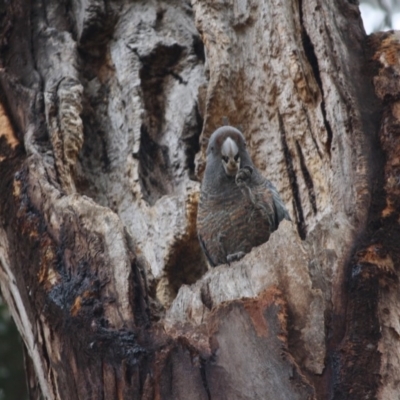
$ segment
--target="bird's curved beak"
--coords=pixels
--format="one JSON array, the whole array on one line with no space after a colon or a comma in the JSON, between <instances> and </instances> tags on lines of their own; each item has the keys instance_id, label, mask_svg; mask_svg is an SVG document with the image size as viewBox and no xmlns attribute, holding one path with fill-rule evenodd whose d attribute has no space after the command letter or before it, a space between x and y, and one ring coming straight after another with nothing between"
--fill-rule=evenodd
<instances>
[{"instance_id":1,"label":"bird's curved beak","mask_svg":"<svg viewBox=\"0 0 400 400\"><path fill-rule=\"evenodd\" d=\"M240 164L240 160L236 161L235 161L233 157L232 158L230 157L227 163L224 163L224 167L225 171L228 176L236 176L237 173L239 169Z\"/></svg>"}]
</instances>

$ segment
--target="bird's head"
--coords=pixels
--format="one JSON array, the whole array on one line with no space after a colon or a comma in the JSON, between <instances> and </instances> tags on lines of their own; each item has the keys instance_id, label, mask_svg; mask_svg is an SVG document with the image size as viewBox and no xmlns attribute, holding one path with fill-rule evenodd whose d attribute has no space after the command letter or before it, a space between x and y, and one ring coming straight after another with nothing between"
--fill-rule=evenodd
<instances>
[{"instance_id":1,"label":"bird's head","mask_svg":"<svg viewBox=\"0 0 400 400\"><path fill-rule=\"evenodd\" d=\"M240 168L241 162L246 161L246 165L250 160L246 148L244 137L240 131L230 126L224 126L219 128L211 135L207 149L207 164L211 164L215 162L221 162L226 175L230 177L234 177Z\"/></svg>"}]
</instances>

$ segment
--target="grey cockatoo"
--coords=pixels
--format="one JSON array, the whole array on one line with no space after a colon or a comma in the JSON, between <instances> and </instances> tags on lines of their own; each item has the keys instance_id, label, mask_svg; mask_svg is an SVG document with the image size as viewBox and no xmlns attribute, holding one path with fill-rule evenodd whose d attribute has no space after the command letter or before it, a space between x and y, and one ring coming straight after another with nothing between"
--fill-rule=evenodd
<instances>
[{"instance_id":1,"label":"grey cockatoo","mask_svg":"<svg viewBox=\"0 0 400 400\"><path fill-rule=\"evenodd\" d=\"M240 259L254 247L266 242L272 232L276 230L281 220L290 218L287 210L276 189L271 182L261 175L254 165L246 148L244 137L240 131L230 126L223 126L215 131L210 137L207 149L206 167L202 184L197 220L197 228L200 244L210 264L214 266Z\"/></svg>"}]
</instances>

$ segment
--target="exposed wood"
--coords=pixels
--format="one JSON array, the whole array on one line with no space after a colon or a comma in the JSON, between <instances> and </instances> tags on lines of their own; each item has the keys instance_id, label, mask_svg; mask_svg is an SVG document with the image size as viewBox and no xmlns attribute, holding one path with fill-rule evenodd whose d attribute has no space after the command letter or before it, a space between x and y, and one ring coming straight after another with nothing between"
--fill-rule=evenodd
<instances>
[{"instance_id":1,"label":"exposed wood","mask_svg":"<svg viewBox=\"0 0 400 400\"><path fill-rule=\"evenodd\" d=\"M384 110L379 135L382 148L385 154L384 183L385 203L380 211L380 224L374 233L371 246L361 256L364 265L372 266L379 278L379 287L378 302L376 310L376 324L379 331L375 334L378 338L377 346L380 354L380 371L381 380L378 392L378 399L393 398L398 397L399 383L394 372L399 366L399 335L400 331L398 323L399 307L399 280L398 276L399 266L399 246L400 234L398 213L400 196L398 176L399 172L399 136L400 118L398 97L400 90L397 77L400 71L400 38L399 31L374 35L371 39L371 47L374 54L373 59L377 65L378 71L374 79L375 91L384 104Z\"/></svg>"}]
</instances>

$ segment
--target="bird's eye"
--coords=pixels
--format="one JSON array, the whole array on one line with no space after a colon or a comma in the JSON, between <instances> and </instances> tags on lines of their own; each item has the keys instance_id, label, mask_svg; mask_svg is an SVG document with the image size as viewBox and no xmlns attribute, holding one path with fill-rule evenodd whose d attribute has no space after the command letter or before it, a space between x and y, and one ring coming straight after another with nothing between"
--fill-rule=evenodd
<instances>
[{"instance_id":1,"label":"bird's eye","mask_svg":"<svg viewBox=\"0 0 400 400\"><path fill-rule=\"evenodd\" d=\"M234 158L234 159L236 163L239 159L239 153L235 155Z\"/></svg>"},{"instance_id":2,"label":"bird's eye","mask_svg":"<svg viewBox=\"0 0 400 400\"><path fill-rule=\"evenodd\" d=\"M226 156L222 156L223 161L226 163L228 162L228 157Z\"/></svg>"}]
</instances>

